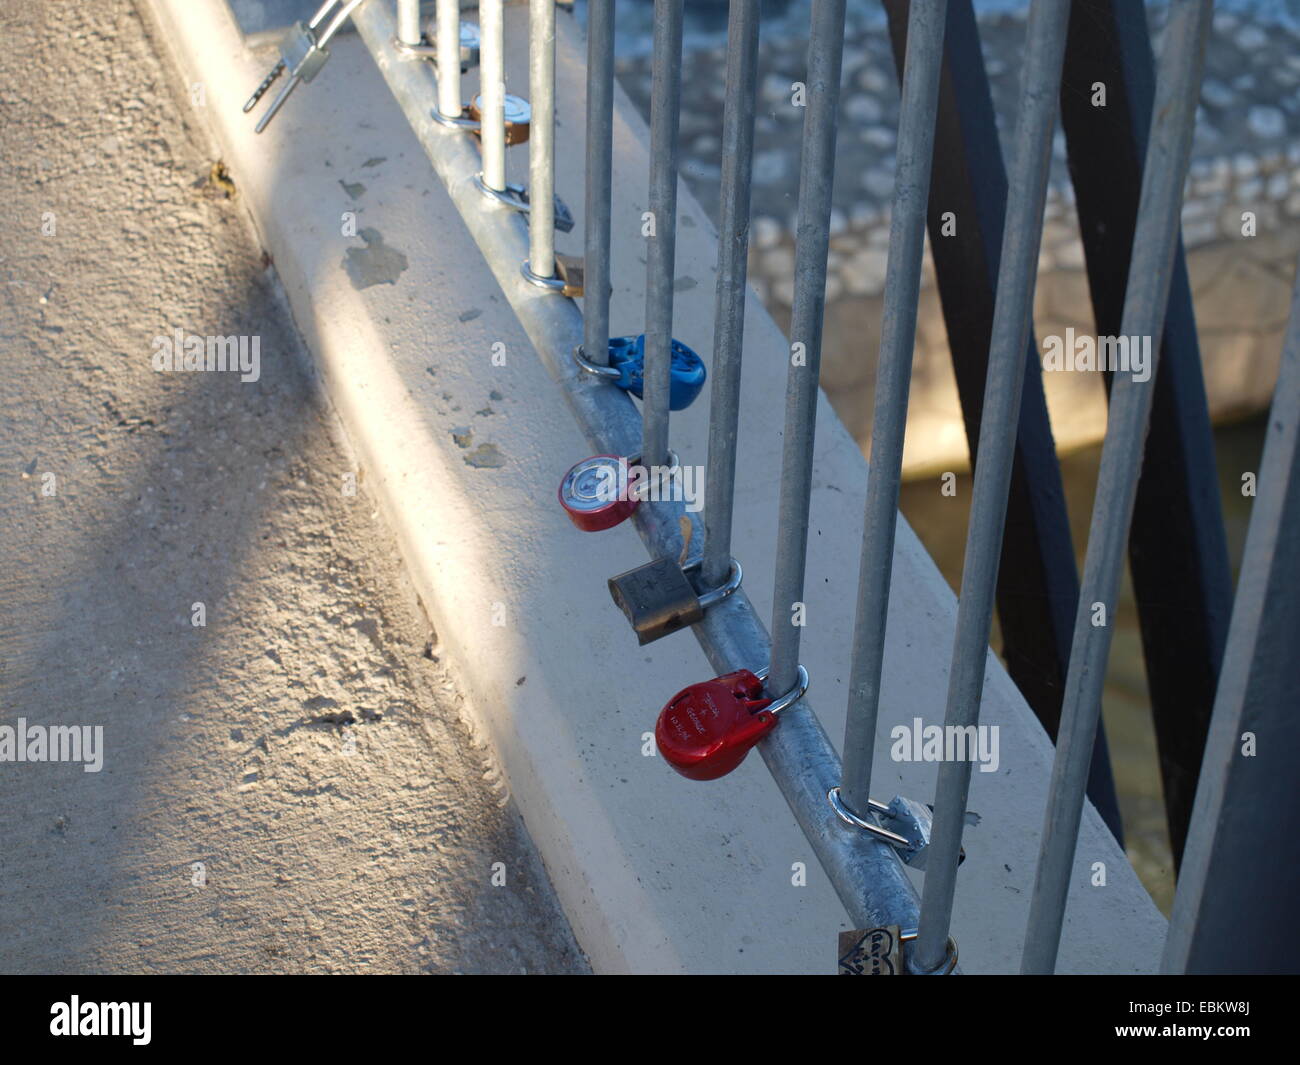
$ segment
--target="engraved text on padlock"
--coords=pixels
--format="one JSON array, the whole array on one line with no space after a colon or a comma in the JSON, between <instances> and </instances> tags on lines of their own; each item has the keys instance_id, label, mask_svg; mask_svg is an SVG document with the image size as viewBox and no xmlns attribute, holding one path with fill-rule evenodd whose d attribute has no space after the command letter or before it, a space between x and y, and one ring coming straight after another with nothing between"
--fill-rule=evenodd
<instances>
[{"instance_id":1,"label":"engraved text on padlock","mask_svg":"<svg viewBox=\"0 0 1300 1065\"><path fill-rule=\"evenodd\" d=\"M655 730L656 743L665 760L680 774L694 780L718 779L735 769L754 745L777 725L777 717L766 709L774 700L763 695L763 682L750 670L739 670L686 688L673 697L660 713Z\"/></svg>"}]
</instances>

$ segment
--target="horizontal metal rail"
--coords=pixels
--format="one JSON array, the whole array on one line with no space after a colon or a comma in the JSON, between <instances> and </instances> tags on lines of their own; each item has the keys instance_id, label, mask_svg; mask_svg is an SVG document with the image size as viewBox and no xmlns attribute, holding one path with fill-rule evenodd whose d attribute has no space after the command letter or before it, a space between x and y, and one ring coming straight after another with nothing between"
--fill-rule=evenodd
<instances>
[{"instance_id":1,"label":"horizontal metal rail","mask_svg":"<svg viewBox=\"0 0 1300 1065\"><path fill-rule=\"evenodd\" d=\"M393 47L394 21L385 4L363 4L355 16L358 31L521 323L595 452L634 455L641 444L641 418L630 396L582 373L570 354L583 338L583 318L575 302L527 283L518 267L526 255L526 231L518 213L492 207L473 184L481 157L466 133L442 126L430 116L436 81L427 64L402 63ZM856 927L916 926L918 898L893 847L839 820L827 801L827 793L841 781L839 757L808 702L804 699L782 713L781 722L757 748ZM693 631L713 668L720 674L740 668L755 668L769 661L772 641L742 588L709 610ZM676 556L682 546L679 519L699 520L680 503L665 502L639 507L632 521L652 557Z\"/></svg>"}]
</instances>

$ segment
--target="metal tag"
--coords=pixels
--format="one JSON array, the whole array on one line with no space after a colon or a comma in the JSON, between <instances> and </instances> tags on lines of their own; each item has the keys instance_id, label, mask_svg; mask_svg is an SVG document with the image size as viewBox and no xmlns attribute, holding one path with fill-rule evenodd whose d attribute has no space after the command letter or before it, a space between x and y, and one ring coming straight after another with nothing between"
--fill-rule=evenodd
<instances>
[{"instance_id":1,"label":"metal tag","mask_svg":"<svg viewBox=\"0 0 1300 1065\"><path fill-rule=\"evenodd\" d=\"M899 926L885 926L876 928L839 932L838 974L843 975L905 975L902 959L900 931Z\"/></svg>"},{"instance_id":2,"label":"metal tag","mask_svg":"<svg viewBox=\"0 0 1300 1065\"><path fill-rule=\"evenodd\" d=\"M701 621L704 615L698 594L680 565L672 558L661 558L609 579L608 585L612 598L632 624L641 646Z\"/></svg>"}]
</instances>

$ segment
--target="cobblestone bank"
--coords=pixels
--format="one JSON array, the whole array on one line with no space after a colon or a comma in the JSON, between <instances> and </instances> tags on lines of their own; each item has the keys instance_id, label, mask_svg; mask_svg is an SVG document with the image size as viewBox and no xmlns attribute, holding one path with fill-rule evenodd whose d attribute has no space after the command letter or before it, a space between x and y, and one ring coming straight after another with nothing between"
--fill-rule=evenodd
<instances>
[{"instance_id":1,"label":"cobblestone bank","mask_svg":"<svg viewBox=\"0 0 1300 1065\"><path fill-rule=\"evenodd\" d=\"M1300 33L1285 26L1264 26L1225 11L1215 16L1183 217L1213 414L1221 418L1257 408L1271 395L1296 259L1300 214ZM823 384L840 414L864 446L869 437L881 294L886 270L899 101L896 76L887 34L879 19L851 17L846 37L828 274ZM806 63L806 36L786 32L766 36L761 43L750 264L752 285L780 323L787 325L793 293L793 241L803 109L791 101ZM909 471L963 465L966 453L944 330L927 249L912 394L911 419L906 464ZM1093 328L1063 136L1057 131L1036 299L1039 337L1072 326L1083 333ZM712 44L689 49L684 59L685 92L681 122L682 172L696 196L717 217L725 49ZM1001 14L980 20L981 39L1006 160L1015 117L1025 28L1023 16ZM1065 448L1091 443L1104 431L1105 405L1099 383L1087 376L1049 375L1048 394L1057 441ZM619 60L620 80L635 102L649 114L650 57L634 56ZM1254 212L1257 236L1243 237L1242 216ZM1153 8L1152 21L1158 55L1163 12Z\"/></svg>"}]
</instances>

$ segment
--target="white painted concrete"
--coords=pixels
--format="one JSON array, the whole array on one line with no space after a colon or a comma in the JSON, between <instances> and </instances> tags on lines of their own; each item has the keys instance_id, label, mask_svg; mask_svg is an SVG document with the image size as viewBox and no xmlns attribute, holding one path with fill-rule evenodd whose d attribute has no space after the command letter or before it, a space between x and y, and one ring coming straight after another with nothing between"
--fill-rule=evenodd
<instances>
[{"instance_id":1,"label":"white painted concrete","mask_svg":"<svg viewBox=\"0 0 1300 1065\"><path fill-rule=\"evenodd\" d=\"M573 529L555 503L555 487L566 468L585 454L582 438L359 41L340 37L327 69L294 97L261 138L239 108L273 57L246 53L222 0L149 0L185 76L207 86L206 120L261 229L327 389L398 534L404 556L470 702L493 738L514 794L579 939L598 972L831 972L844 913L758 758L717 784L687 783L641 749L663 701L707 673L704 658L687 632L640 650L604 587L606 578L645 560L631 529L586 536ZM954 930L967 972L1008 972L1017 969L1052 751L1046 737L1000 665L990 660L983 721L1002 726L1000 771L974 774L971 803L984 820L968 832ZM804 661L813 676L812 700L833 738L841 735L866 468L862 455L823 399L817 441ZM1091 807L1087 809L1061 959L1061 971L1153 971L1157 965L1165 924ZM749 594L762 609L769 605L787 343L761 307L750 306L735 537ZM882 712L882 736L896 723L941 722L956 603L923 548L900 518ZM639 332L644 274L639 224L646 197L646 131L622 98L615 120L614 331ZM704 353L711 351L715 237L703 212L683 188L678 248L677 335ZM577 211L582 202L582 56L580 30L562 13L558 33L558 190ZM341 263L362 241L340 235L340 215L350 209L409 260L396 283L355 289ZM891 762L886 741L877 758L878 797L933 794L935 765ZM687 463L704 461L708 399L674 419L674 445ZM472 468L451 433L464 425L506 457L499 469ZM511 8L507 25L509 87L525 86L523 11ZM512 181L525 179L526 151L508 152ZM1106 863L1108 887L1088 886L1092 862ZM559 251L581 252L581 227L559 241ZM796 862L808 863L806 888L791 885ZM495 343L505 344L507 366L491 365ZM366 185L355 202L339 182Z\"/></svg>"}]
</instances>

